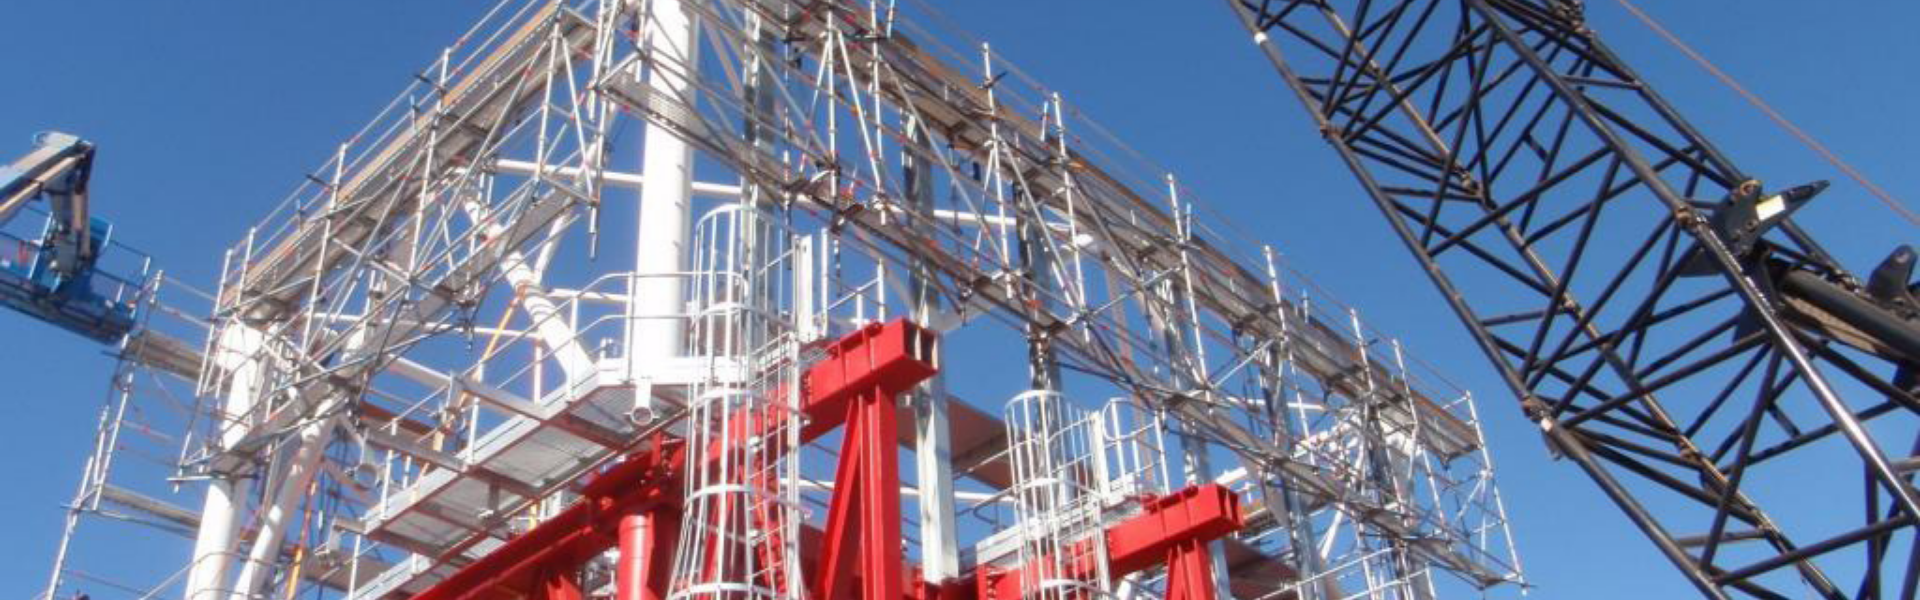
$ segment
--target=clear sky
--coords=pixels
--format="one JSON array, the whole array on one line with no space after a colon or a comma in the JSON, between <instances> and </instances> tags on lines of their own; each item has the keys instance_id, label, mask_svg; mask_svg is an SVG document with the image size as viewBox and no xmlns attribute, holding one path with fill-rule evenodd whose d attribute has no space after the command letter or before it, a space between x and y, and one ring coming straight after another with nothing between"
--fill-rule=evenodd
<instances>
[{"instance_id":1,"label":"clear sky","mask_svg":"<svg viewBox=\"0 0 1920 600\"><path fill-rule=\"evenodd\" d=\"M1572 465L1550 462L1540 439L1389 230L1223 6L1214 1L1148 2L974 0L938 3L949 15L1207 197L1212 206L1286 251L1293 263L1479 396L1527 573L1546 598L1685 597L1692 592ZM482 2L296 2L11 2L1 13L0 161L26 151L30 133L54 128L81 134L101 146L93 182L96 212L119 223L121 239L149 251L174 276L210 287L224 250L480 13ZM1910 141L1920 137L1914 99L1920 96L1920 3L1887 0L1837 3L1709 0L1647 4L1648 11L1892 193L1920 203L1920 173ZM0 314L4 418L0 418L0 509L11 529L0 549L0 596L19 598L38 593L57 537L59 510L76 480L111 364L92 343L12 313ZM1610 0L1590 0L1590 20L1618 51L1749 172L1779 183L1832 178L1836 186L1800 219L1860 272L1916 233L1636 23ZM107 549L88 558L141 561L148 555Z\"/></svg>"}]
</instances>

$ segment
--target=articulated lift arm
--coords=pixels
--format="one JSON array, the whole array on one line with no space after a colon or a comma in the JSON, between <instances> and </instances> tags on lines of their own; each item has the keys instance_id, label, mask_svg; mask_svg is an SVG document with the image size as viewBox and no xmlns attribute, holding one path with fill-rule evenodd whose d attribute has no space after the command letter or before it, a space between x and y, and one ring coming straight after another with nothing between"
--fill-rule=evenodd
<instances>
[{"instance_id":1,"label":"articulated lift arm","mask_svg":"<svg viewBox=\"0 0 1920 600\"><path fill-rule=\"evenodd\" d=\"M56 253L53 263L65 280L91 266L96 253L91 243L88 203L88 187L95 150L92 144L72 135L58 132L45 132L36 137L36 149L0 171L0 227L9 223L30 200L43 195L49 201L52 217L48 230L50 249Z\"/></svg>"},{"instance_id":2,"label":"articulated lift arm","mask_svg":"<svg viewBox=\"0 0 1920 600\"><path fill-rule=\"evenodd\" d=\"M68 133L48 132L35 137L35 149L9 165L0 166L0 229L8 226L33 199L45 198L49 204L47 221L37 241L4 235L14 248L0 248L0 303L45 321L104 343L117 341L134 326L135 297L141 287L140 278L130 280L108 274L96 280L98 258L110 238L111 224L90 216L88 188L95 148L92 144Z\"/></svg>"}]
</instances>

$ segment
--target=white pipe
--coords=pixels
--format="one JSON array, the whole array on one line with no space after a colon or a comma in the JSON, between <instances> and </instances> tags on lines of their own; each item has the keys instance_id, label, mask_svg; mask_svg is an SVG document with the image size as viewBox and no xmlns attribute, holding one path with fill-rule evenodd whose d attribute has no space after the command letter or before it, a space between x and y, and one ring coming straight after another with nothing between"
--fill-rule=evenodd
<instances>
[{"instance_id":1,"label":"white pipe","mask_svg":"<svg viewBox=\"0 0 1920 600\"><path fill-rule=\"evenodd\" d=\"M520 306L533 322L536 335L560 365L566 377L569 386L593 375L595 371L592 358L579 341L572 325L563 318L557 305L546 293L541 281L540 272L535 270L523 251L511 250L504 255L500 268L506 281L516 289ZM464 208L475 222L481 222L485 216L484 209L475 202L468 202ZM506 224L496 222L485 225L489 240L502 234L506 229Z\"/></svg>"},{"instance_id":2,"label":"white pipe","mask_svg":"<svg viewBox=\"0 0 1920 600\"><path fill-rule=\"evenodd\" d=\"M327 444L333 421L329 418L312 423L302 429L294 455L278 479L278 490L273 492L273 503L267 507L262 524L230 596L231 600L249 600L262 583L280 554L280 546L288 530L289 521L318 470L322 452Z\"/></svg>"},{"instance_id":3,"label":"white pipe","mask_svg":"<svg viewBox=\"0 0 1920 600\"><path fill-rule=\"evenodd\" d=\"M573 327L562 315L558 306L546 293L540 282L541 277L526 260L522 252L508 253L503 264L505 279L519 291L521 307L533 322L536 334L561 367L570 385L594 374L594 363Z\"/></svg>"},{"instance_id":4,"label":"white pipe","mask_svg":"<svg viewBox=\"0 0 1920 600\"><path fill-rule=\"evenodd\" d=\"M527 333L523 330L475 326L464 329L459 325L443 323L423 323L407 320L394 320L395 326L420 328L435 334L459 330L468 330L477 335L519 336ZM334 313L313 313L308 317L317 321L330 324L348 324L362 322L370 317L365 315Z\"/></svg>"},{"instance_id":5,"label":"white pipe","mask_svg":"<svg viewBox=\"0 0 1920 600\"><path fill-rule=\"evenodd\" d=\"M927 492L918 497L921 535L921 567L924 581L937 584L959 576L960 572L955 476L953 471L952 432L946 383L943 374L937 372L920 385L908 398L913 410L916 471L919 487ZM908 153L901 166L906 203L919 210L934 211L934 181L929 175L928 162L916 154ZM916 261L910 267L912 315L919 323L931 325L941 312L942 304L925 264ZM924 150L927 146L923 128L911 127L908 142Z\"/></svg>"},{"instance_id":6,"label":"white pipe","mask_svg":"<svg viewBox=\"0 0 1920 600\"><path fill-rule=\"evenodd\" d=\"M216 474L209 482L202 509L184 595L187 600L215 600L219 598L236 540L236 523L240 508L248 494L249 483L243 479L230 479ZM215 366L229 373L229 384L222 412L222 422L216 425L222 448L231 448L244 439L247 432L244 421L260 393L265 375L265 332L235 322L223 329L216 345Z\"/></svg>"},{"instance_id":7,"label":"white pipe","mask_svg":"<svg viewBox=\"0 0 1920 600\"><path fill-rule=\"evenodd\" d=\"M1013 503L1017 499L1013 495L1003 492L979 492L957 491L952 493L956 499L976 504L995 503ZM819 481L802 478L793 484L800 490L814 492L832 492L835 488L835 483L831 481ZM911 486L901 485L900 492L903 497L918 497L922 495L922 491L918 488Z\"/></svg>"},{"instance_id":8,"label":"white pipe","mask_svg":"<svg viewBox=\"0 0 1920 600\"><path fill-rule=\"evenodd\" d=\"M685 283L679 276L687 261L691 213L692 147L662 125L650 121L646 126L643 149L641 201L636 249L635 277L631 283L626 334L627 374L637 377L649 365L678 355L685 340L685 325L677 316L684 312ZM696 45L697 24L679 0L650 0L643 30L649 68L648 83L653 93L692 105L688 75L697 64ZM635 417L644 417L656 413L650 393L635 393Z\"/></svg>"},{"instance_id":9,"label":"white pipe","mask_svg":"<svg viewBox=\"0 0 1920 600\"><path fill-rule=\"evenodd\" d=\"M690 185L691 192L700 196L726 200L736 200L742 196L742 186L707 182L693 181ZM645 179L642 174L604 170L598 174L600 182L604 185L629 189L644 189ZM540 171L538 163L503 158L493 161L491 171L502 174L525 176L533 176ZM582 170L578 167L549 165L546 169L546 176L576 179L582 177Z\"/></svg>"},{"instance_id":10,"label":"white pipe","mask_svg":"<svg viewBox=\"0 0 1920 600\"><path fill-rule=\"evenodd\" d=\"M624 305L629 302L629 297L623 293L614 293L582 290L565 288L553 288L548 291L550 296L570 301L601 304Z\"/></svg>"},{"instance_id":11,"label":"white pipe","mask_svg":"<svg viewBox=\"0 0 1920 600\"><path fill-rule=\"evenodd\" d=\"M451 376L403 356L395 358L389 365L388 370L394 374L414 381L426 386L434 388L451 385L454 380Z\"/></svg>"}]
</instances>

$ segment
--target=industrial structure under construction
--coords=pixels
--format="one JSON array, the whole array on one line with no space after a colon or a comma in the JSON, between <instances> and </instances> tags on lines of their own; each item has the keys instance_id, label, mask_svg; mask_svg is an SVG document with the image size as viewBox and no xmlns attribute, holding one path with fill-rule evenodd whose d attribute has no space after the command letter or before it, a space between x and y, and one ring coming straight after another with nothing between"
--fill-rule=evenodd
<instances>
[{"instance_id":1,"label":"industrial structure under construction","mask_svg":"<svg viewBox=\"0 0 1920 600\"><path fill-rule=\"evenodd\" d=\"M0 303L116 348L119 364L42 598L326 599L757 600L1317 600L1519 596L1526 587L1472 395L1454 387L1281 262L1272 248L1223 232L1178 180L1128 148L1047 87L916 0L501 0L224 255L219 280L201 286L169 279L89 213L93 145L71 134L47 134L0 176L0 221L19 254L0 261ZM1913 597L1919 496L1909 480L1913 459L1884 450L1863 421L1912 419L1920 337L1908 249L1860 280L1789 220L1824 184L1771 189L1744 174L1610 53L1568 0L1228 1L1221 34L1252 37L1452 305L1554 449L1579 466L1705 596ZM1844 443L1864 464L1865 525L1823 531L1742 488L1778 473L1769 460L1824 443ZM82 547L157 531L179 534L184 563L84 565ZM38 232L14 225L37 198L48 200ZM637 222L602 217L606 205L637 204Z\"/></svg>"}]
</instances>

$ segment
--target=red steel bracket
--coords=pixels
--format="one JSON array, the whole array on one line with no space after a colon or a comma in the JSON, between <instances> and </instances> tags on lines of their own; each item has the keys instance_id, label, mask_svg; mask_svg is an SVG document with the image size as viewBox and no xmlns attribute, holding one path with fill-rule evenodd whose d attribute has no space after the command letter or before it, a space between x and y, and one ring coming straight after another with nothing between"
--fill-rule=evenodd
<instances>
[{"instance_id":1,"label":"red steel bracket","mask_svg":"<svg viewBox=\"0 0 1920 600\"><path fill-rule=\"evenodd\" d=\"M1244 526L1244 517L1236 495L1218 484L1206 484L1187 488L1146 501L1143 513L1113 526L1106 531L1109 574L1116 578L1164 564L1168 567L1167 600L1215 600L1208 543L1226 536ZM973 597L962 599L963 589L922 590L922 595L932 592L942 600L1018 600L1023 594L1021 568L1010 569L981 568L975 574ZM1069 577L1086 577L1089 573L1070 573ZM1090 570L1089 566L1071 567Z\"/></svg>"},{"instance_id":2,"label":"red steel bracket","mask_svg":"<svg viewBox=\"0 0 1920 600\"><path fill-rule=\"evenodd\" d=\"M1107 540L1111 569L1116 576L1142 570L1160 562L1183 542L1192 541L1211 542L1240 529L1245 522L1236 494L1217 484L1207 484L1186 488L1148 502L1144 513L1119 524L1109 530Z\"/></svg>"},{"instance_id":3,"label":"red steel bracket","mask_svg":"<svg viewBox=\"0 0 1920 600\"><path fill-rule=\"evenodd\" d=\"M911 389L938 371L937 335L904 318L883 324L871 324L826 346L826 358L809 367L803 379L803 411L810 421L801 436L803 440L812 440L846 422L851 414L847 406L856 399L876 392L891 397Z\"/></svg>"}]
</instances>

